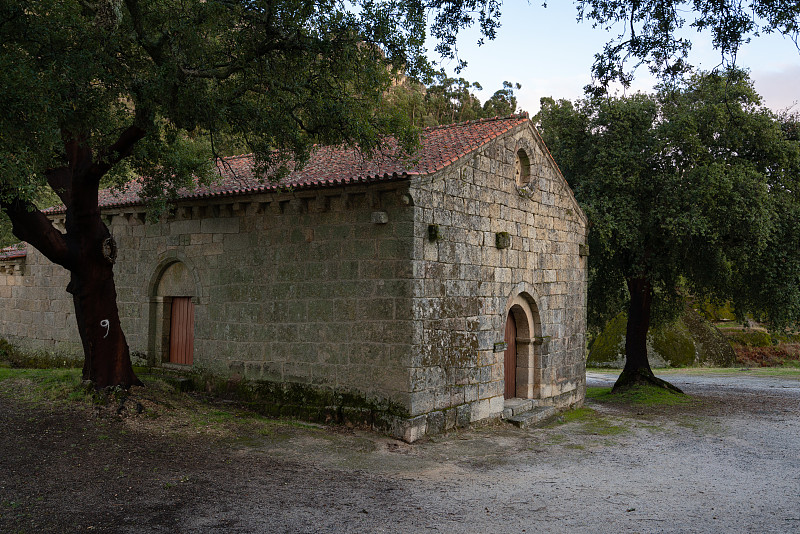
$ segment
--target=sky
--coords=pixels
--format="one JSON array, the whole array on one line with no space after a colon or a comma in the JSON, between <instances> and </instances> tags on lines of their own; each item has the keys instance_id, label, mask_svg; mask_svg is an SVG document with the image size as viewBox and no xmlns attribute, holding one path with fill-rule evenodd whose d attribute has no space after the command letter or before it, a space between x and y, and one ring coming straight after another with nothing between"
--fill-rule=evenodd
<instances>
[{"instance_id":1,"label":"sky","mask_svg":"<svg viewBox=\"0 0 800 534\"><path fill-rule=\"evenodd\" d=\"M516 91L519 107L532 114L538 111L540 98L547 96L572 100L583 97L583 87L591 82L590 69L596 52L600 51L606 42L618 34L614 30L610 33L592 27L589 23L576 21L576 12L572 3L562 0L549 3L547 8L541 7L541 0L529 4L516 0L503 4L501 23L497 38L479 47L476 43L479 37L477 30L466 32L459 38L459 57L469 64L459 75L472 82L478 81L485 89L477 95L483 102L501 87L504 80L521 84L523 89ZM777 112L788 108L800 112L800 52L792 41L779 35L765 35L754 39L740 50L736 62L737 66L748 69L756 89L762 96L766 105ZM710 37L690 30L688 34L693 44L688 62L703 70L710 70L720 64L721 56L711 45ZM644 66L637 70L632 90L650 91L655 83ZM442 64L451 76L456 63L446 62Z\"/></svg>"}]
</instances>

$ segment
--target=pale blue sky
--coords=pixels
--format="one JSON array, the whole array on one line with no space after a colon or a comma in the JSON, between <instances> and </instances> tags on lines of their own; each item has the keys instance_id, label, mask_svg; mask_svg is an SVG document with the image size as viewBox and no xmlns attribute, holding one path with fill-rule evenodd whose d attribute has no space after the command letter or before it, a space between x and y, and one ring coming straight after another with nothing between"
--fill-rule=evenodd
<instances>
[{"instance_id":1,"label":"pale blue sky","mask_svg":"<svg viewBox=\"0 0 800 534\"><path fill-rule=\"evenodd\" d=\"M590 69L595 53L601 50L604 43L616 34L592 28L591 24L576 21L576 12L572 3L562 0L549 3L547 8L542 8L540 0L529 5L522 1L517 0L503 4L502 25L495 40L486 42L482 47L476 46L478 31L465 32L459 41L459 56L470 64L460 75L471 81L479 81L485 90L477 95L483 101L501 87L504 80L521 83L523 88L517 92L519 107L531 113L538 111L540 98L544 96L573 99L583 97L583 87L591 82ZM766 35L755 39L740 50L736 65L749 69L757 91L761 94L766 105L777 111L791 107L795 111L800 110L800 53L792 41L779 35ZM689 60L694 66L709 70L720 64L720 54L711 47L709 36L686 30L694 43ZM645 68L639 68L633 89L649 91L655 83ZM454 63L444 63L446 69L452 76Z\"/></svg>"}]
</instances>

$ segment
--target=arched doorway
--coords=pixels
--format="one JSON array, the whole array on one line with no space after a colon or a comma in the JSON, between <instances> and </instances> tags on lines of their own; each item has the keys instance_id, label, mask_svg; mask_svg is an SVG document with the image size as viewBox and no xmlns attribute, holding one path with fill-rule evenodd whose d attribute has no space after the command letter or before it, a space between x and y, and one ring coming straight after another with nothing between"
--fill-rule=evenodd
<instances>
[{"instance_id":1,"label":"arched doorway","mask_svg":"<svg viewBox=\"0 0 800 534\"><path fill-rule=\"evenodd\" d=\"M196 284L191 272L183 262L172 259L161 265L151 285L150 326L149 347L152 363L163 363L179 365L192 365L194 360L195 301L197 297Z\"/></svg>"},{"instance_id":2,"label":"arched doorway","mask_svg":"<svg viewBox=\"0 0 800 534\"><path fill-rule=\"evenodd\" d=\"M505 323L505 331L504 340L506 347L504 354L504 395L505 399L514 398L538 398L543 373L542 364L542 338L541 323L538 308L533 298L526 291L509 299Z\"/></svg>"}]
</instances>

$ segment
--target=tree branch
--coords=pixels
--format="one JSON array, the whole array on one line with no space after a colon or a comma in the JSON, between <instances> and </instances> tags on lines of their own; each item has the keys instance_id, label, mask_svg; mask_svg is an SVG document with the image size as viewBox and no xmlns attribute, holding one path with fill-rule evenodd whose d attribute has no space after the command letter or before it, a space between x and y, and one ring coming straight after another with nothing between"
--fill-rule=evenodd
<instances>
[{"instance_id":1,"label":"tree branch","mask_svg":"<svg viewBox=\"0 0 800 534\"><path fill-rule=\"evenodd\" d=\"M45 172L45 176L51 188L59 197L64 205L66 205L71 201L72 181L72 172L67 166L54 169L50 169Z\"/></svg>"},{"instance_id":2,"label":"tree branch","mask_svg":"<svg viewBox=\"0 0 800 534\"><path fill-rule=\"evenodd\" d=\"M99 156L97 161L93 164L89 170L89 175L98 182L114 165L129 155L132 151L135 144L143 138L146 133L144 129L136 125L131 125L121 133L116 142L104 149Z\"/></svg>"},{"instance_id":3,"label":"tree branch","mask_svg":"<svg viewBox=\"0 0 800 534\"><path fill-rule=\"evenodd\" d=\"M12 200L6 201L0 200L0 205L12 222L12 230L15 236L33 246L52 262L69 269L71 264L65 236L55 228L50 220L30 202L16 198Z\"/></svg>"},{"instance_id":4,"label":"tree branch","mask_svg":"<svg viewBox=\"0 0 800 534\"><path fill-rule=\"evenodd\" d=\"M156 39L148 38L142 19L143 19L139 4L139 0L125 0L125 4L129 11L138 42L147 52L157 65L163 64L163 48L167 38L167 32L162 32Z\"/></svg>"}]
</instances>

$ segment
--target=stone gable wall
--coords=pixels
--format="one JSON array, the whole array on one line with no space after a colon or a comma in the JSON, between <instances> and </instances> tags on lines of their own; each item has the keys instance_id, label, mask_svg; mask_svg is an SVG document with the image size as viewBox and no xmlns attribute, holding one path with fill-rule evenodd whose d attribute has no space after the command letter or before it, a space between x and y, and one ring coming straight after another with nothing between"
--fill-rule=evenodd
<instances>
[{"instance_id":1,"label":"stone gable wall","mask_svg":"<svg viewBox=\"0 0 800 534\"><path fill-rule=\"evenodd\" d=\"M585 381L586 280L586 258L579 255L579 247L586 242L586 224L572 194L533 129L526 124L468 156L461 162L433 177L414 179L410 191L417 212L414 239L414 316L421 332L421 343L414 343L411 374L411 412L420 433L435 431L501 414L503 409L503 351L494 352L494 343L504 341L505 320L511 300L522 293L535 304L540 320L536 350L536 368L529 371L535 382L526 393L538 399L538 404L563 407L583 401ZM522 147L529 157L531 182L527 188L519 189L514 179L515 154ZM510 247L502 249L496 247L497 233L508 232ZM439 233L438 239L432 239L430 225Z\"/></svg>"}]
</instances>

